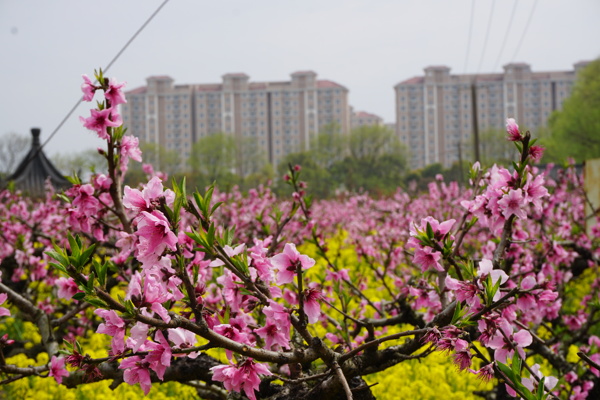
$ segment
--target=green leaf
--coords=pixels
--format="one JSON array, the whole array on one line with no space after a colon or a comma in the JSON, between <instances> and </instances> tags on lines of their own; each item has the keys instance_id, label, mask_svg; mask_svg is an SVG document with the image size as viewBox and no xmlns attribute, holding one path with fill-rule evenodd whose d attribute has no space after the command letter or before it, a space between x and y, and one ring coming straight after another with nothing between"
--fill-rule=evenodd
<instances>
[{"instance_id":1,"label":"green leaf","mask_svg":"<svg viewBox=\"0 0 600 400\"><path fill-rule=\"evenodd\" d=\"M108 266L106 261L103 263L98 262L97 260L93 260L92 262L98 281L102 287L104 287L106 283L106 278Z\"/></svg>"},{"instance_id":2,"label":"green leaf","mask_svg":"<svg viewBox=\"0 0 600 400\"><path fill-rule=\"evenodd\" d=\"M70 264L66 255L66 254L63 249L54 244L54 251L47 251L46 254L58 261L60 261L58 262L67 268Z\"/></svg>"},{"instance_id":3,"label":"green leaf","mask_svg":"<svg viewBox=\"0 0 600 400\"><path fill-rule=\"evenodd\" d=\"M477 222L478 221L478 217L473 217L469 222L467 226L468 229L472 228Z\"/></svg>"},{"instance_id":4,"label":"green leaf","mask_svg":"<svg viewBox=\"0 0 600 400\"><path fill-rule=\"evenodd\" d=\"M510 381L514 383L516 379L515 375L511 368L507 365L500 362L495 362L498 366L498 368Z\"/></svg>"},{"instance_id":5,"label":"green leaf","mask_svg":"<svg viewBox=\"0 0 600 400\"><path fill-rule=\"evenodd\" d=\"M194 284L195 285L198 281L199 269L199 265L193 265L193 280L192 284Z\"/></svg>"},{"instance_id":6,"label":"green leaf","mask_svg":"<svg viewBox=\"0 0 600 400\"><path fill-rule=\"evenodd\" d=\"M203 216L206 214L206 210L203 207L204 203L204 199L200 194L199 192L195 192L193 196L194 196L195 201L198 208L198 209Z\"/></svg>"},{"instance_id":7,"label":"green leaf","mask_svg":"<svg viewBox=\"0 0 600 400\"><path fill-rule=\"evenodd\" d=\"M454 310L454 314L453 315L451 324L453 325L457 324L456 323L462 316L464 314L462 306L462 303L459 302L458 301Z\"/></svg>"},{"instance_id":8,"label":"green leaf","mask_svg":"<svg viewBox=\"0 0 600 400\"><path fill-rule=\"evenodd\" d=\"M428 239L432 240L433 238L434 240L434 233L431 226L429 222L427 222L426 228L426 232Z\"/></svg>"},{"instance_id":9,"label":"green leaf","mask_svg":"<svg viewBox=\"0 0 600 400\"><path fill-rule=\"evenodd\" d=\"M313 196L311 195L306 195L304 198L305 205L307 209L310 209L313 201Z\"/></svg>"},{"instance_id":10,"label":"green leaf","mask_svg":"<svg viewBox=\"0 0 600 400\"><path fill-rule=\"evenodd\" d=\"M89 248L85 249L81 254L80 258L79 258L81 265L86 265L89 260L96 247L96 244L92 244Z\"/></svg>"},{"instance_id":11,"label":"green leaf","mask_svg":"<svg viewBox=\"0 0 600 400\"><path fill-rule=\"evenodd\" d=\"M513 142L518 150L520 154L521 152L522 154L523 149L521 143L516 141L514 142Z\"/></svg>"},{"instance_id":12,"label":"green leaf","mask_svg":"<svg viewBox=\"0 0 600 400\"><path fill-rule=\"evenodd\" d=\"M87 297L83 300L90 304L99 308L108 308L108 305L103 301L97 298L93 298Z\"/></svg>"},{"instance_id":13,"label":"green leaf","mask_svg":"<svg viewBox=\"0 0 600 400\"><path fill-rule=\"evenodd\" d=\"M62 265L57 263L52 263L51 261L50 266L51 266L68 275L67 271Z\"/></svg>"},{"instance_id":14,"label":"green leaf","mask_svg":"<svg viewBox=\"0 0 600 400\"><path fill-rule=\"evenodd\" d=\"M75 294L72 298L76 300L81 300L85 298L86 294L83 292L79 292Z\"/></svg>"},{"instance_id":15,"label":"green leaf","mask_svg":"<svg viewBox=\"0 0 600 400\"><path fill-rule=\"evenodd\" d=\"M70 245L71 253L74 258L79 258L80 252L80 247L75 237L74 237L69 233L67 237Z\"/></svg>"},{"instance_id":16,"label":"green leaf","mask_svg":"<svg viewBox=\"0 0 600 400\"><path fill-rule=\"evenodd\" d=\"M515 353L515 355L512 359L512 371L514 372L515 376L520 376L521 372L521 368L522 364L520 356L519 358Z\"/></svg>"},{"instance_id":17,"label":"green leaf","mask_svg":"<svg viewBox=\"0 0 600 400\"><path fill-rule=\"evenodd\" d=\"M94 289L95 273L93 270L89 275L88 281L87 282L86 293L91 295L92 294L95 292Z\"/></svg>"},{"instance_id":18,"label":"green leaf","mask_svg":"<svg viewBox=\"0 0 600 400\"><path fill-rule=\"evenodd\" d=\"M68 354L72 354L73 350L73 344L67 340L65 339L63 339L64 344L66 348L67 348L70 353Z\"/></svg>"},{"instance_id":19,"label":"green leaf","mask_svg":"<svg viewBox=\"0 0 600 400\"><path fill-rule=\"evenodd\" d=\"M76 185L81 184L81 179L80 181L79 177L75 174L71 176L65 176L65 177L72 185ZM70 202L70 199L67 197L61 194L60 194L56 196L58 196L62 199L66 201L66 202Z\"/></svg>"},{"instance_id":20,"label":"green leaf","mask_svg":"<svg viewBox=\"0 0 600 400\"><path fill-rule=\"evenodd\" d=\"M542 377L538 386L537 395L537 400L543 400L545 392L545 377Z\"/></svg>"},{"instance_id":21,"label":"green leaf","mask_svg":"<svg viewBox=\"0 0 600 400\"><path fill-rule=\"evenodd\" d=\"M222 202L217 202L211 209L211 215L224 203Z\"/></svg>"},{"instance_id":22,"label":"green leaf","mask_svg":"<svg viewBox=\"0 0 600 400\"><path fill-rule=\"evenodd\" d=\"M230 228L227 229L226 228L223 236L224 244L226 244L230 246L232 245L235 235L235 225Z\"/></svg>"}]
</instances>

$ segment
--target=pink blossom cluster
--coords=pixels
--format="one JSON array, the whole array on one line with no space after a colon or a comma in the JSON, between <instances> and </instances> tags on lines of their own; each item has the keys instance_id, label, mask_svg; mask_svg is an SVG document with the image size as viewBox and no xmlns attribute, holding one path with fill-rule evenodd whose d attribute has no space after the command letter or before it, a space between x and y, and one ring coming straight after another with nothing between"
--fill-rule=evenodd
<instances>
[{"instance_id":1,"label":"pink blossom cluster","mask_svg":"<svg viewBox=\"0 0 600 400\"><path fill-rule=\"evenodd\" d=\"M303 193L304 183L298 179L301 168L292 168L287 179L295 195L279 200L267 186L243 194L238 190L224 193L212 188L188 198L177 182L169 189L163 175L147 168L148 182L136 188L122 184L129 160L141 161L137 139L123 134L116 107L125 101L121 84L99 75L98 84L84 77L84 98L89 101L101 89L105 100L84 123L106 141L107 173L94 175L89 183L78 182L61 196L33 202L7 190L0 193L2 234L0 245L0 325L10 316L37 322L50 363L34 371L0 365L0 372L17 376L46 373L58 382L121 378L128 384L139 384L147 395L153 382L184 379L173 372L180 361L192 363L208 388L237 392L253 400L262 397L262 391L308 390L304 396L341 395L363 375L378 372L409 358L426 356L425 345L444 351L460 370L475 373L484 379L501 378L516 395L537 391L543 376L545 392L573 400L592 395L599 372L592 365L599 362L596 307L600 298L600 280L596 274L600 228L592 227L587 235L581 177L569 169L554 178L530 165L538 159L528 133L521 133L514 120L507 120L508 139L521 146L522 155L513 172L497 165L486 171L475 164L470 189L436 178L425 193L412 195L402 190L384 199L362 193L310 203ZM108 360L92 360L77 342L91 331L111 337ZM589 357L589 364L566 361L572 344ZM545 377L530 360L545 359L553 372ZM518 361L528 366L511 378L503 368ZM225 350L221 361L200 352L213 347ZM15 345L14 337L0 338L0 352ZM65 369L66 363L84 372L75 375ZM277 374L284 384L275 384L270 376Z\"/></svg>"}]
</instances>

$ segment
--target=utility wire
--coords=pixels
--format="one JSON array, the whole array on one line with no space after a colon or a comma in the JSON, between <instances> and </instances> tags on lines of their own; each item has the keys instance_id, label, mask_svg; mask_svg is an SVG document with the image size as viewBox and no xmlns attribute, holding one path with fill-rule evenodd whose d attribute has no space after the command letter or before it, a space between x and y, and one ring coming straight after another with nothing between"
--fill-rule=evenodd
<instances>
[{"instance_id":1,"label":"utility wire","mask_svg":"<svg viewBox=\"0 0 600 400\"><path fill-rule=\"evenodd\" d=\"M112 66L128 47L150 22L170 0L164 0L163 2L154 12L134 34L126 43L121 49L113 58L103 70L104 73ZM72 108L62 120L59 124L50 135L42 144L39 149L30 159L27 163L29 163L43 148L54 136L58 131L70 117L74 112L82 101L83 97L80 97Z\"/></svg>"},{"instance_id":2,"label":"utility wire","mask_svg":"<svg viewBox=\"0 0 600 400\"><path fill-rule=\"evenodd\" d=\"M538 1L539 0L535 0L523 32L519 41L515 52L512 58L511 57L511 62L513 62L518 54L529 27L536 8Z\"/></svg>"},{"instance_id":3,"label":"utility wire","mask_svg":"<svg viewBox=\"0 0 600 400\"><path fill-rule=\"evenodd\" d=\"M493 0L491 8L487 26L486 35L484 41L483 49L481 55L479 63L477 70L478 75L481 70L481 68L486 51L489 34L490 32L493 19L495 0Z\"/></svg>"},{"instance_id":4,"label":"utility wire","mask_svg":"<svg viewBox=\"0 0 600 400\"><path fill-rule=\"evenodd\" d=\"M515 14L518 2L518 0L514 0L514 2L510 18L509 19L508 25L498 56L494 66L494 71L497 70L501 60L501 57L503 53L507 40L508 37L511 31L511 29Z\"/></svg>"},{"instance_id":5,"label":"utility wire","mask_svg":"<svg viewBox=\"0 0 600 400\"><path fill-rule=\"evenodd\" d=\"M144 29L150 22L170 0L164 0L163 2L125 44L109 63L103 71L108 71L110 67L114 64L127 48ZM71 109L49 136L40 146L35 153L31 154L25 161L24 166L25 168L38 155L64 124L74 112L82 101L83 97L82 95L77 101ZM8 183L7 181L2 186L4 189Z\"/></svg>"},{"instance_id":6,"label":"utility wire","mask_svg":"<svg viewBox=\"0 0 600 400\"><path fill-rule=\"evenodd\" d=\"M470 50L471 40L474 16L475 4L475 0L472 0L470 20L469 27L467 45L467 47L464 65L463 69L463 73L467 73L468 58L469 60Z\"/></svg>"}]
</instances>

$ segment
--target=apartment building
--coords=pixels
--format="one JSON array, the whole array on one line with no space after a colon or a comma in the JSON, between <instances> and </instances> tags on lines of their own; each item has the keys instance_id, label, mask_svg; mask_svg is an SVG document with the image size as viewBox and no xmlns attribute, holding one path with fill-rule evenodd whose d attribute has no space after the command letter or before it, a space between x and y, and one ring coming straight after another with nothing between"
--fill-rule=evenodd
<instances>
[{"instance_id":1,"label":"apartment building","mask_svg":"<svg viewBox=\"0 0 600 400\"><path fill-rule=\"evenodd\" d=\"M121 108L125 125L133 135L139 137L141 141L159 144L169 150L177 150L185 160L190 154L192 145L202 138L217 132L222 132L233 135L238 139L251 137L272 164L276 166L285 154L310 149L310 136L318 132L324 126L333 123L339 124L342 133L348 134L351 122L348 100L348 89L334 81L317 79L317 74L312 71L300 71L291 74L291 80L279 82L251 82L248 75L241 73L231 73L223 75L221 83L176 85L170 76L155 76L147 78L147 85L125 93L129 102Z\"/></svg>"},{"instance_id":2,"label":"apartment building","mask_svg":"<svg viewBox=\"0 0 600 400\"><path fill-rule=\"evenodd\" d=\"M430 66L424 69L425 75L411 78L394 86L396 102L396 131L401 141L406 144L409 150L409 163L411 168L421 168L432 163L442 163L446 168L459 159L459 145L465 153L474 153L474 109L479 132L494 129L503 130L507 116L515 118L521 127L532 130L545 126L551 112L562 108L562 103L569 95L577 73L588 62L578 62L571 71L533 72L527 63L511 63L504 66L504 72L495 74L474 74L452 75L448 66Z\"/></svg>"}]
</instances>

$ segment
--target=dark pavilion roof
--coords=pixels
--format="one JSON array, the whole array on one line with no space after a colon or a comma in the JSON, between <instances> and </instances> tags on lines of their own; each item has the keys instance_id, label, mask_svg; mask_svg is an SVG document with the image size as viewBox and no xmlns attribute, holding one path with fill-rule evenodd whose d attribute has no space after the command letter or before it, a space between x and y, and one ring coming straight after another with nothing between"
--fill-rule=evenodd
<instances>
[{"instance_id":1,"label":"dark pavilion roof","mask_svg":"<svg viewBox=\"0 0 600 400\"><path fill-rule=\"evenodd\" d=\"M31 149L21 162L13 174L8 177L6 180L14 182L15 188L22 191L31 196L43 196L45 192L45 181L49 178L53 187L57 189L68 188L71 184L57 169L46 156L43 151L40 140L41 129L37 128L31 128L32 140Z\"/></svg>"}]
</instances>

